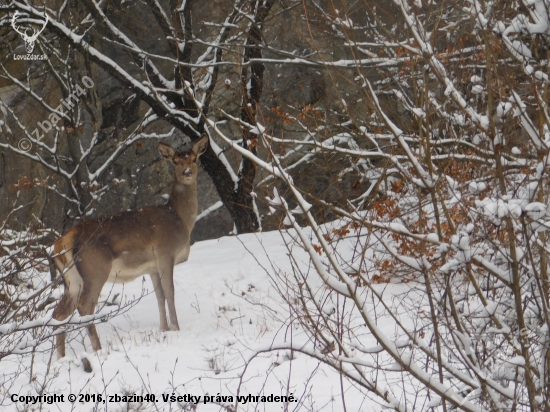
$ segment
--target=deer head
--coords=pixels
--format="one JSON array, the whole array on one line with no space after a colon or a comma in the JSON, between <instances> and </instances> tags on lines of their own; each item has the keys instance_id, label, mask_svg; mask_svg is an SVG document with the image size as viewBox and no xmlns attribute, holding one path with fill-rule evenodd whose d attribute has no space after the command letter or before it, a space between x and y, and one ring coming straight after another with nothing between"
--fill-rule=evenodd
<instances>
[{"instance_id":1,"label":"deer head","mask_svg":"<svg viewBox=\"0 0 550 412\"><path fill-rule=\"evenodd\" d=\"M35 42L39 36L45 28L49 20L48 16L46 14L46 18L41 28L29 27L23 28L17 26L17 18L22 15L19 11L16 11L12 17L11 24L15 31L20 34L24 41L27 53L29 54L33 52Z\"/></svg>"},{"instance_id":2,"label":"deer head","mask_svg":"<svg viewBox=\"0 0 550 412\"><path fill-rule=\"evenodd\" d=\"M197 173L197 160L199 156L205 152L209 142L207 135L205 135L195 143L190 150L182 151L177 151L169 145L159 142L158 148L162 156L172 161L175 167L175 180L177 184L187 185L196 183Z\"/></svg>"}]
</instances>

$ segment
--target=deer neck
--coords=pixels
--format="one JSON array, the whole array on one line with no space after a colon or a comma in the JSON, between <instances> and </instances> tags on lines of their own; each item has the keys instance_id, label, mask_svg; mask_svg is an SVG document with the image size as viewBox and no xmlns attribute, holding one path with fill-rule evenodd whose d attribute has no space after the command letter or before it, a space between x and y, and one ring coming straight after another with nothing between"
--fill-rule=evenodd
<instances>
[{"instance_id":1,"label":"deer neck","mask_svg":"<svg viewBox=\"0 0 550 412\"><path fill-rule=\"evenodd\" d=\"M188 229L190 233L195 223L198 209L197 188L197 182L191 184L185 185L173 182L170 197L168 204L183 222Z\"/></svg>"}]
</instances>

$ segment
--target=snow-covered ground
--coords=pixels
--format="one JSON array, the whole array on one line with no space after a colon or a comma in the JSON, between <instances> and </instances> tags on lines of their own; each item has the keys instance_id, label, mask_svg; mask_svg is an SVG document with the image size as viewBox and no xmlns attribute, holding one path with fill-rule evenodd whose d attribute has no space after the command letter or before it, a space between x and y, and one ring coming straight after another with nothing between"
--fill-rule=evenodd
<instances>
[{"instance_id":1,"label":"snow-covered ground","mask_svg":"<svg viewBox=\"0 0 550 412\"><path fill-rule=\"evenodd\" d=\"M346 411L379 411L382 407L345 381L341 382L338 373L314 359L285 350L260 352L268 347L306 341L306 336L297 323L289 327L289 309L269 278L276 273L290 273L291 267L283 236L277 231L204 241L193 245L189 261L176 267L174 276L177 310L181 330L177 332L160 332L157 304L148 276L125 285L106 285L104 295L122 292L122 301L139 297L144 289L148 292L139 303L123 314L97 326L104 350L93 353L85 331L73 332L68 342L66 358L58 361L54 354L48 371L50 356L49 343L40 347L36 354L32 373L35 379L29 383L29 372L22 373L9 390L10 394L35 395L45 381L46 394L65 394L65 403L31 405L44 411L95 410L194 410L194 406L185 402L165 403L161 394L202 396L195 409L201 412L227 410L214 403L204 404L204 396L226 396L226 405L234 404L236 395L292 395L298 402L289 403L255 402L240 403L238 410L273 411L280 410L343 411L342 389L345 393ZM68 403L67 395L80 394L124 395L154 393L157 403L98 402ZM24 366L30 365L31 357L10 356L0 363L5 372L10 373ZM94 372L86 373L80 360L85 354L91 362ZM401 291L405 284L383 285L387 294ZM304 252L296 249L293 256L305 263L310 261ZM384 321L378 325L390 335L395 325ZM363 345L377 344L365 329ZM25 403L8 404L9 410L24 410Z\"/></svg>"}]
</instances>

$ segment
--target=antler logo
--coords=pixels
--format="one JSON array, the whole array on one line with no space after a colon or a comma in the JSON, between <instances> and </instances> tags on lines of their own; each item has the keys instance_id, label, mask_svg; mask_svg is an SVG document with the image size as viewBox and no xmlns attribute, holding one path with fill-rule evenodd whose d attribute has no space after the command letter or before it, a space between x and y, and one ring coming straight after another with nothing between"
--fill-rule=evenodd
<instances>
[{"instance_id":1,"label":"antler logo","mask_svg":"<svg viewBox=\"0 0 550 412\"><path fill-rule=\"evenodd\" d=\"M16 11L11 20L11 24L15 31L20 34L24 41L27 53L30 54L32 53L34 48L35 42L39 36L45 28L49 20L48 16L46 14L46 20L42 22L43 24L40 29L31 26L24 28L17 25L17 18L23 15L18 11Z\"/></svg>"}]
</instances>

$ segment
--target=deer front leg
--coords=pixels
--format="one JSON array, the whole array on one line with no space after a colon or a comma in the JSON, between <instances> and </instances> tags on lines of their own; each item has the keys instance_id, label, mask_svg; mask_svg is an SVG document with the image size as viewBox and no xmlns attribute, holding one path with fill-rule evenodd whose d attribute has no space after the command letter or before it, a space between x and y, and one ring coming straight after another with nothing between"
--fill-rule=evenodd
<instances>
[{"instance_id":1,"label":"deer front leg","mask_svg":"<svg viewBox=\"0 0 550 412\"><path fill-rule=\"evenodd\" d=\"M150 275L156 295L158 306L160 318L160 331L168 331L168 325L166 311L166 299L161 282L160 277L158 273L154 273Z\"/></svg>"},{"instance_id":2,"label":"deer front leg","mask_svg":"<svg viewBox=\"0 0 550 412\"><path fill-rule=\"evenodd\" d=\"M168 309L170 320L170 330L176 331L180 330L177 318L175 303L174 298L175 300L173 273L174 266L173 260L169 260L162 265L162 268L159 264L159 274L163 292L166 299L168 305Z\"/></svg>"}]
</instances>

